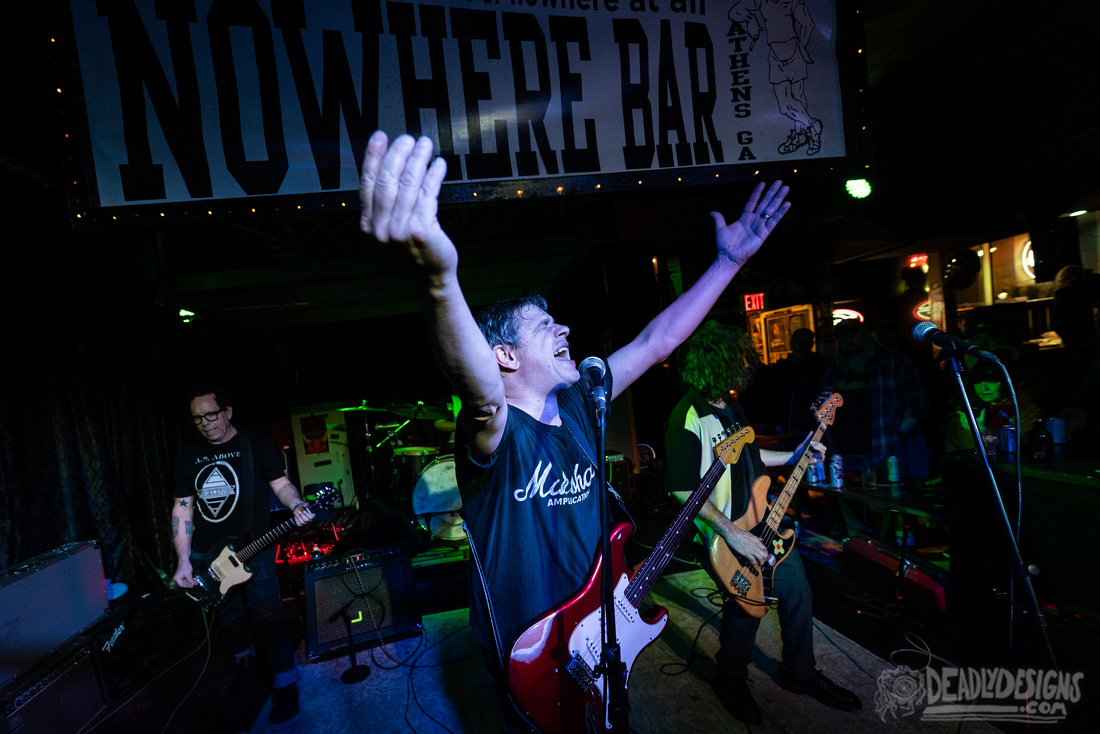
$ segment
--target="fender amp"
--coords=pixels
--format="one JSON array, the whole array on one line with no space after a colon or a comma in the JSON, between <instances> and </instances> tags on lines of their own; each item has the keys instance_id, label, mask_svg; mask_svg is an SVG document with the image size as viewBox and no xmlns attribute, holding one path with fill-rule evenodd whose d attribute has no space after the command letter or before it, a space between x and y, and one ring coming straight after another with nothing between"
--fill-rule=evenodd
<instances>
[{"instance_id":1,"label":"fender amp","mask_svg":"<svg viewBox=\"0 0 1100 734\"><path fill-rule=\"evenodd\" d=\"M410 557L405 544L401 544L365 551L354 550L340 555L309 561L306 566L305 589L307 620L307 652L309 660L316 660L336 649L348 645L348 621L356 647L364 647L416 634L422 628L421 617L415 603L415 588Z\"/></svg>"},{"instance_id":2,"label":"fender amp","mask_svg":"<svg viewBox=\"0 0 1100 734\"><path fill-rule=\"evenodd\" d=\"M50 732L54 734L76 734L82 731L105 710L106 706L94 665L93 652L89 647L87 638L80 637L60 647L0 692L0 731L4 734L35 734L41 732Z\"/></svg>"},{"instance_id":3,"label":"fender amp","mask_svg":"<svg viewBox=\"0 0 1100 734\"><path fill-rule=\"evenodd\" d=\"M87 627L103 618L107 611L108 605L101 554L95 542L80 542L63 545L0 573L0 686L5 685Z\"/></svg>"}]
</instances>

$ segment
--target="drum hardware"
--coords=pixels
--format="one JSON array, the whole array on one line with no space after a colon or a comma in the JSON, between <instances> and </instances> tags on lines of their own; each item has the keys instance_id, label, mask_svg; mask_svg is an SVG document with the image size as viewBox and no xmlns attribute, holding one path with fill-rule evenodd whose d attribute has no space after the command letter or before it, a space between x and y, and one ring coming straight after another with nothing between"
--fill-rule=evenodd
<instances>
[{"instance_id":1,"label":"drum hardware","mask_svg":"<svg viewBox=\"0 0 1100 734\"><path fill-rule=\"evenodd\" d=\"M387 424L385 429L387 435L378 443L372 448L378 449L395 438L397 434L412 422L411 418L399 424ZM381 428L380 426L376 426L376 428Z\"/></svg>"},{"instance_id":2,"label":"drum hardware","mask_svg":"<svg viewBox=\"0 0 1100 734\"><path fill-rule=\"evenodd\" d=\"M415 420L434 420L447 418L449 414L445 411L441 409L425 405L421 400L413 404L391 404L385 409L389 412L395 415Z\"/></svg>"},{"instance_id":3,"label":"drum hardware","mask_svg":"<svg viewBox=\"0 0 1100 734\"><path fill-rule=\"evenodd\" d=\"M382 412L386 412L386 408L371 407L367 405L367 401L363 400L361 405L357 406L345 407L338 409L342 412L353 411Z\"/></svg>"},{"instance_id":4,"label":"drum hardware","mask_svg":"<svg viewBox=\"0 0 1100 734\"><path fill-rule=\"evenodd\" d=\"M353 433L369 435L369 429L350 428L345 424L327 424L326 429L331 432Z\"/></svg>"},{"instance_id":5,"label":"drum hardware","mask_svg":"<svg viewBox=\"0 0 1100 734\"><path fill-rule=\"evenodd\" d=\"M465 541L467 536L463 528L461 515L462 503L455 473L454 455L442 455L431 462L420 475L413 492L412 501L413 514L423 529L430 533L434 539L444 542L456 543Z\"/></svg>"}]
</instances>

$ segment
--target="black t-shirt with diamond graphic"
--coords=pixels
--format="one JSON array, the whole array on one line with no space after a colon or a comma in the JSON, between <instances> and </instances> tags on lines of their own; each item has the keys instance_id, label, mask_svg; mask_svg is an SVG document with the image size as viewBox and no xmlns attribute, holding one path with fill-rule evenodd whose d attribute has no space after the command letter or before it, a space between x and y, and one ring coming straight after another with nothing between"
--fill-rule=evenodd
<instances>
[{"instance_id":1,"label":"black t-shirt with diamond graphic","mask_svg":"<svg viewBox=\"0 0 1100 734\"><path fill-rule=\"evenodd\" d=\"M195 495L193 551L206 552L220 539L226 536L242 537L249 533L256 537L270 530L270 482L284 475L284 466L272 441L264 435L239 430L232 439L222 444L199 443L186 448L177 456L174 501ZM249 444L252 462L251 487L241 486L245 479L242 444L246 436Z\"/></svg>"}]
</instances>

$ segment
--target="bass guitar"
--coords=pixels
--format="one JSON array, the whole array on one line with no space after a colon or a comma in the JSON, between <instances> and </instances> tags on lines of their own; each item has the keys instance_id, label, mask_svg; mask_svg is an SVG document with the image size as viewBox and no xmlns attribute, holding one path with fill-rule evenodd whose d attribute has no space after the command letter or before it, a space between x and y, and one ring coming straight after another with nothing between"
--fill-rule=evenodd
<instances>
[{"instance_id":1,"label":"bass guitar","mask_svg":"<svg viewBox=\"0 0 1100 734\"><path fill-rule=\"evenodd\" d=\"M766 475L759 476L751 486L748 508L742 516L734 521L734 526L760 537L769 553L769 560L762 566L731 549L720 534L714 533L709 542L709 556L712 572L717 583L736 600L748 615L759 618L766 614L774 597L772 581L774 570L795 547L794 529L780 530L780 524L811 459L813 451L811 443L820 441L826 429L833 424L835 410L844 403L840 393L823 394L813 408L818 425L773 505L768 506L768 490L772 480Z\"/></svg>"},{"instance_id":2,"label":"bass guitar","mask_svg":"<svg viewBox=\"0 0 1100 734\"><path fill-rule=\"evenodd\" d=\"M186 595L211 612L218 607L232 588L249 580L255 572L247 566L247 561L267 548L296 526L293 518L282 523L252 542L238 549L234 547L237 539L233 537L224 538L208 553L191 555L192 564L209 566L204 572L195 576L196 585L185 590ZM313 501L309 503L309 511L314 512L331 509L339 499L339 491L332 486L322 486L318 490Z\"/></svg>"},{"instance_id":3,"label":"bass guitar","mask_svg":"<svg viewBox=\"0 0 1100 734\"><path fill-rule=\"evenodd\" d=\"M596 672L602 654L601 553L598 549L593 566L581 590L556 608L546 613L519 636L511 651L505 673L517 707L541 731L546 734L603 731L605 676ZM639 608L687 533L694 530L693 520L714 489L727 464L736 462L744 445L756 438L752 429L732 427L715 439L713 464L654 549L636 571L626 566L624 550L632 528L628 522L617 523L611 530L612 577L618 579L614 591L615 620L621 659L627 674L638 654L656 639L667 623L668 610L656 606L643 614Z\"/></svg>"}]
</instances>

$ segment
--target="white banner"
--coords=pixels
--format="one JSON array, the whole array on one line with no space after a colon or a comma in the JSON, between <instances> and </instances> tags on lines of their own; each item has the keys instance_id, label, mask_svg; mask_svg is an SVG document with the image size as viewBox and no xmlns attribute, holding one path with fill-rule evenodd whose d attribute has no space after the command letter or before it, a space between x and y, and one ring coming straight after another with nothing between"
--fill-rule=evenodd
<instances>
[{"instance_id":1,"label":"white banner","mask_svg":"<svg viewBox=\"0 0 1100 734\"><path fill-rule=\"evenodd\" d=\"M165 0L70 0L86 116L90 202L98 208L284 195L299 197L356 189L362 152L372 130L430 136L447 162L450 200L467 200L476 191L510 190L522 181L532 193L665 185L677 180L699 182L728 167L846 157L834 0L430 0L414 2L375 0Z\"/></svg>"}]
</instances>

